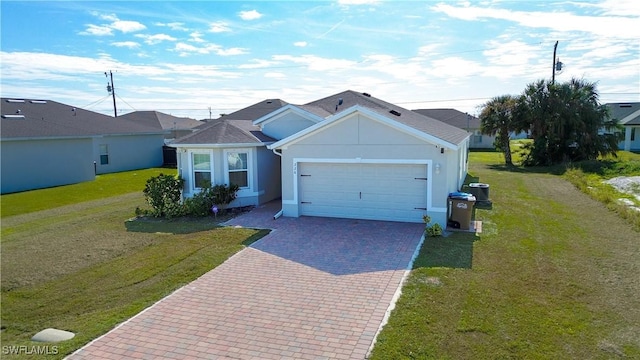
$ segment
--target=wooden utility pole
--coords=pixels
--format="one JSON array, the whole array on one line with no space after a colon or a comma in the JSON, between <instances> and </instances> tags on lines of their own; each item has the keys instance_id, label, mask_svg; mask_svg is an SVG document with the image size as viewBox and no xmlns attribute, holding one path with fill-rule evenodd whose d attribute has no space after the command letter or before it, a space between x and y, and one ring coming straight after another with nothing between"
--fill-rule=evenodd
<instances>
[{"instance_id":1,"label":"wooden utility pole","mask_svg":"<svg viewBox=\"0 0 640 360\"><path fill-rule=\"evenodd\" d=\"M558 41L556 41L554 47L553 55L552 74L552 79L551 83L554 84L555 80L556 64L556 52L558 44Z\"/></svg>"},{"instance_id":2,"label":"wooden utility pole","mask_svg":"<svg viewBox=\"0 0 640 360\"><path fill-rule=\"evenodd\" d=\"M108 75L106 71L104 76L109 77L110 75L110 85L108 82L107 88L108 92L112 94L114 111L114 117L117 117L117 112L115 94L115 90L113 82L113 75L111 70L110 70Z\"/></svg>"}]
</instances>

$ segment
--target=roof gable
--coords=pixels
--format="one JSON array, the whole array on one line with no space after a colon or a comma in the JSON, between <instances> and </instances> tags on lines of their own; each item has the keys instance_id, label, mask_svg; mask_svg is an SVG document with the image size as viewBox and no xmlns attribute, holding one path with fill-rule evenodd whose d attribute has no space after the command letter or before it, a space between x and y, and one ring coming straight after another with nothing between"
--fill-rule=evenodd
<instances>
[{"instance_id":1,"label":"roof gable","mask_svg":"<svg viewBox=\"0 0 640 360\"><path fill-rule=\"evenodd\" d=\"M374 97L366 93L360 93L350 90L349 90L314 101L305 105L305 109L318 115L329 114L326 118L341 112L356 105L362 108L367 109L394 122L401 124L439 139L441 141L452 144L456 146L467 139L469 135L466 131L432 118L395 105Z\"/></svg>"},{"instance_id":2,"label":"roof gable","mask_svg":"<svg viewBox=\"0 0 640 360\"><path fill-rule=\"evenodd\" d=\"M351 107L331 116L324 121L316 124L293 135L268 146L269 149L282 148L302 140L337 123L350 117L354 114L359 113L369 118L394 128L404 133L409 134L417 138L430 143L436 144L449 149L457 149L460 143L450 143L428 133L418 130L413 127L389 118L380 114L380 113L359 105L355 105Z\"/></svg>"},{"instance_id":3,"label":"roof gable","mask_svg":"<svg viewBox=\"0 0 640 360\"><path fill-rule=\"evenodd\" d=\"M638 112L640 109L640 102L633 102L629 103L610 103L606 104L610 110L610 114L612 119L616 119L623 125L636 125L640 124L640 115Z\"/></svg>"},{"instance_id":4,"label":"roof gable","mask_svg":"<svg viewBox=\"0 0 640 360\"><path fill-rule=\"evenodd\" d=\"M160 134L166 133L158 124L140 123L121 117L113 117L49 100L32 100L24 99L19 102L11 99L2 98L1 111L3 116L1 120L2 132L2 139L69 137L88 137L104 135ZM3 115L16 115L17 113L23 116L19 118L8 118Z\"/></svg>"}]
</instances>

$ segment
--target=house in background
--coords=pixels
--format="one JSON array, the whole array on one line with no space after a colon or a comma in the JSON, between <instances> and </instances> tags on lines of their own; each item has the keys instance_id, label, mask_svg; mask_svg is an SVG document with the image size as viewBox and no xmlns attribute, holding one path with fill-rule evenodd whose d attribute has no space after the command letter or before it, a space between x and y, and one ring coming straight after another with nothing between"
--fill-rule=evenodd
<instances>
[{"instance_id":1,"label":"house in background","mask_svg":"<svg viewBox=\"0 0 640 360\"><path fill-rule=\"evenodd\" d=\"M144 123L150 126L159 126L168 132L165 135L165 142L169 143L173 140L189 134L195 131L197 127L203 124L203 122L190 118L184 117L178 117L156 111L135 111L123 115L119 115L120 118L128 119L135 122Z\"/></svg>"},{"instance_id":2,"label":"house in background","mask_svg":"<svg viewBox=\"0 0 640 360\"><path fill-rule=\"evenodd\" d=\"M494 144L495 136L483 135L481 131L481 123L480 119L467 113L462 112L455 109L418 109L413 111L467 131L471 134L470 143L470 148L494 148Z\"/></svg>"},{"instance_id":3,"label":"house in background","mask_svg":"<svg viewBox=\"0 0 640 360\"><path fill-rule=\"evenodd\" d=\"M620 124L624 126L624 130L625 134L624 139L619 145L619 149L627 151L640 151L640 103L636 102L631 103L610 103L606 104L609 108L611 117L618 120Z\"/></svg>"},{"instance_id":4,"label":"house in background","mask_svg":"<svg viewBox=\"0 0 640 360\"><path fill-rule=\"evenodd\" d=\"M251 106L264 109L265 113L247 111L242 120L231 116L171 144L179 150L179 171L186 180L185 194L198 192L201 181L211 179L214 184L219 182L240 184L242 193L236 201L257 204L281 197L282 215L292 217L304 215L394 221L421 222L424 214L430 215L434 221L446 226L447 198L449 193L460 189L467 174L470 133L440 121L377 99L368 94L346 91L304 105L278 104L270 100ZM277 192L266 184L281 184Z\"/></svg>"},{"instance_id":5,"label":"house in background","mask_svg":"<svg viewBox=\"0 0 640 360\"><path fill-rule=\"evenodd\" d=\"M9 193L76 183L94 180L96 175L158 166L162 165L162 152L163 140L166 133L158 124L141 123L120 117L116 118L49 100L38 100L2 98L0 124L2 131L0 136L1 162L1 194Z\"/></svg>"}]
</instances>

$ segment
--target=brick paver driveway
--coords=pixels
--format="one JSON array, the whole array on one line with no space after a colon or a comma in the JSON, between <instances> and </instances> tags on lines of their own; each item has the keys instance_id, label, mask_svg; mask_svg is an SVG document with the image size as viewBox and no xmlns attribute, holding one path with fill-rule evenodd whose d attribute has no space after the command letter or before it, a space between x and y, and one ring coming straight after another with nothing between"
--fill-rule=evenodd
<instances>
[{"instance_id":1,"label":"brick paver driveway","mask_svg":"<svg viewBox=\"0 0 640 360\"><path fill-rule=\"evenodd\" d=\"M274 229L268 236L233 256L223 264L187 285L72 355L71 359L154 359L158 358L237 359L364 359L372 343L401 282L422 234L423 224L415 224L307 217L273 219L272 215L278 210L271 204L234 219L229 224Z\"/></svg>"}]
</instances>

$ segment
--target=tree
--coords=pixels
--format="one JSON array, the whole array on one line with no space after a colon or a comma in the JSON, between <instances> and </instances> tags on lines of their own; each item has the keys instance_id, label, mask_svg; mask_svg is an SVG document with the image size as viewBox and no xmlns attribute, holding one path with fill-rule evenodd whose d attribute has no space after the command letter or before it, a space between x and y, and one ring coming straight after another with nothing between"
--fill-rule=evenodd
<instances>
[{"instance_id":1,"label":"tree","mask_svg":"<svg viewBox=\"0 0 640 360\"><path fill-rule=\"evenodd\" d=\"M510 141L510 132L520 130L514 118L518 101L516 97L509 95L502 95L491 99L484 105L480 115L481 125L481 132L486 135L497 136L494 144L496 148L504 153L505 163L510 166L513 165L511 154Z\"/></svg>"},{"instance_id":2,"label":"tree","mask_svg":"<svg viewBox=\"0 0 640 360\"><path fill-rule=\"evenodd\" d=\"M555 84L542 80L528 84L519 100L518 109L518 116L523 128L528 129L534 141L526 147L529 151L524 160L525 165L550 165L570 161L577 161L597 158L598 156L610 154L616 155L617 145L621 138L621 132L613 132L620 129L616 121L609 118L607 106L599 104L597 91L595 83L590 83L582 79L573 79L568 82L560 84Z\"/></svg>"}]
</instances>

